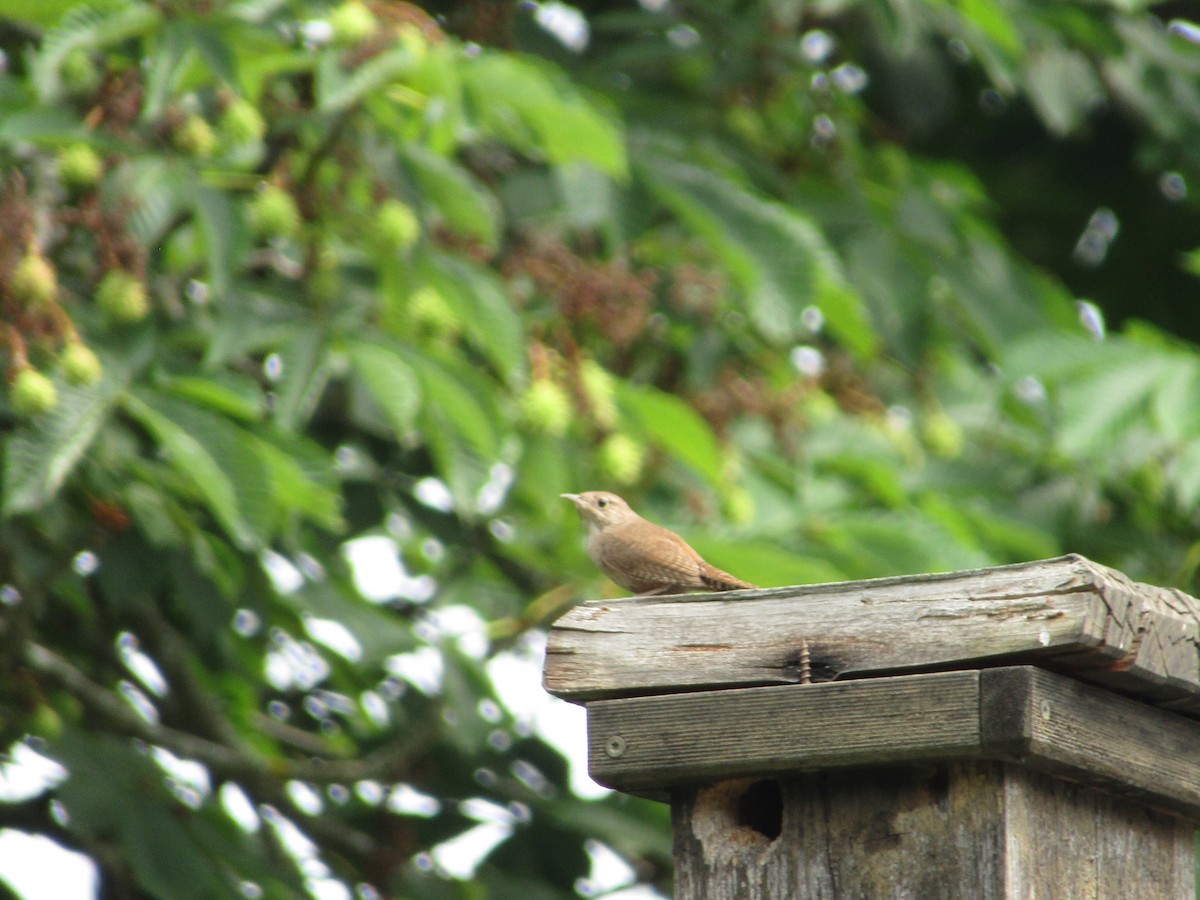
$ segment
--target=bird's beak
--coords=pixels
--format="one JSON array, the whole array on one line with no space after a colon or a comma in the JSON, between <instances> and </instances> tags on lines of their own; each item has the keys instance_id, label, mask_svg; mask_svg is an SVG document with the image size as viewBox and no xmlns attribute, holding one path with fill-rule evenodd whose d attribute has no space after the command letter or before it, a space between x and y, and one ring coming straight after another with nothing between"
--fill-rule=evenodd
<instances>
[{"instance_id":1,"label":"bird's beak","mask_svg":"<svg viewBox=\"0 0 1200 900\"><path fill-rule=\"evenodd\" d=\"M567 499L576 504L581 500L580 494L568 493L564 493L559 495L562 498Z\"/></svg>"}]
</instances>

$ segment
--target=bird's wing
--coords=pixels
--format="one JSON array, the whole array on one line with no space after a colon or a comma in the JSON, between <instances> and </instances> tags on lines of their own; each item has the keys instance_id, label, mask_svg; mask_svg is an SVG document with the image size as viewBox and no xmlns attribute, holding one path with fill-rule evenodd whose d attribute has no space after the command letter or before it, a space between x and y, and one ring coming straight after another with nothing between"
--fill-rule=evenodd
<instances>
[{"instance_id":1,"label":"bird's wing","mask_svg":"<svg viewBox=\"0 0 1200 900\"><path fill-rule=\"evenodd\" d=\"M596 561L614 581L631 590L642 592L664 586L700 589L704 587L701 576L704 563L699 554L674 532L643 520L637 524L636 535L622 534L619 528L609 535L603 546L603 556Z\"/></svg>"}]
</instances>

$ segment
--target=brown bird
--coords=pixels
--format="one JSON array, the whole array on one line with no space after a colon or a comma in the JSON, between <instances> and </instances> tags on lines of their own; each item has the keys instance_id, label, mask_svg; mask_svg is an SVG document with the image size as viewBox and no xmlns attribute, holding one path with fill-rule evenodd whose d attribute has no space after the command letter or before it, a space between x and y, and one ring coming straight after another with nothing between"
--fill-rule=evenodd
<instances>
[{"instance_id":1,"label":"brown bird","mask_svg":"<svg viewBox=\"0 0 1200 900\"><path fill-rule=\"evenodd\" d=\"M561 494L575 505L587 530L587 551L594 563L615 583L639 595L674 594L701 591L721 592L756 587L709 564L675 532L641 518L620 496L606 492L593 491L580 494Z\"/></svg>"}]
</instances>

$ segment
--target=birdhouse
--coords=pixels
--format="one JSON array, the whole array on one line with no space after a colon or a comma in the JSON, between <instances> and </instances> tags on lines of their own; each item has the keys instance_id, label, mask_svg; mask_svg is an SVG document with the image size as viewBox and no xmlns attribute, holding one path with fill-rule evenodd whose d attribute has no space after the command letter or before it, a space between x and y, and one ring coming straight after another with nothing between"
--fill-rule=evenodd
<instances>
[{"instance_id":1,"label":"birdhouse","mask_svg":"<svg viewBox=\"0 0 1200 900\"><path fill-rule=\"evenodd\" d=\"M685 900L776 898L1154 898L1194 900L1197 822L1200 817L1200 602L1180 592L1133 582L1120 573L1075 556L982 570L739 592L590 602L570 610L551 628L543 680L549 692L587 707L590 772L600 784L670 802L674 832L676 897Z\"/></svg>"}]
</instances>

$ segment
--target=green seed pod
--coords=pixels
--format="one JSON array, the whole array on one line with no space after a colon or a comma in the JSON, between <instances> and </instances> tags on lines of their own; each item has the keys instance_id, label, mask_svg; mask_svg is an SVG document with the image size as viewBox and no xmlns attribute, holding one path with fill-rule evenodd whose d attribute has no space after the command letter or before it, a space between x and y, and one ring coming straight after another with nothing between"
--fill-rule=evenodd
<instances>
[{"instance_id":1,"label":"green seed pod","mask_svg":"<svg viewBox=\"0 0 1200 900\"><path fill-rule=\"evenodd\" d=\"M646 452L642 444L626 434L618 432L607 437L600 446L598 459L601 471L607 476L620 484L631 484L639 478L643 470Z\"/></svg>"},{"instance_id":2,"label":"green seed pod","mask_svg":"<svg viewBox=\"0 0 1200 900\"><path fill-rule=\"evenodd\" d=\"M59 361L63 372L68 382L75 385L88 385L97 382L102 374L102 365L96 354L87 346L74 340L66 346L60 355Z\"/></svg>"},{"instance_id":3,"label":"green seed pod","mask_svg":"<svg viewBox=\"0 0 1200 900\"><path fill-rule=\"evenodd\" d=\"M131 324L143 320L149 313L149 303L144 284L134 275L126 270L114 269L106 274L97 289L96 301L102 313L112 321L122 324Z\"/></svg>"},{"instance_id":4,"label":"green seed pod","mask_svg":"<svg viewBox=\"0 0 1200 900\"><path fill-rule=\"evenodd\" d=\"M299 209L294 198L284 189L274 186L267 186L256 195L251 204L249 212L254 232L261 237L291 237L299 231L301 220Z\"/></svg>"},{"instance_id":5,"label":"green seed pod","mask_svg":"<svg viewBox=\"0 0 1200 900\"><path fill-rule=\"evenodd\" d=\"M25 368L17 374L10 387L10 401L13 411L20 417L33 417L49 411L57 405L58 399L56 387L50 378L32 368Z\"/></svg>"},{"instance_id":6,"label":"green seed pod","mask_svg":"<svg viewBox=\"0 0 1200 900\"><path fill-rule=\"evenodd\" d=\"M14 298L29 308L47 305L56 299L58 291L56 272L53 266L36 250L30 249L13 270L10 287Z\"/></svg>"},{"instance_id":7,"label":"green seed pod","mask_svg":"<svg viewBox=\"0 0 1200 900\"><path fill-rule=\"evenodd\" d=\"M534 382L519 400L519 413L521 421L533 432L557 437L563 435L570 425L572 417L572 404L566 391L558 384L548 379L542 379Z\"/></svg>"}]
</instances>

